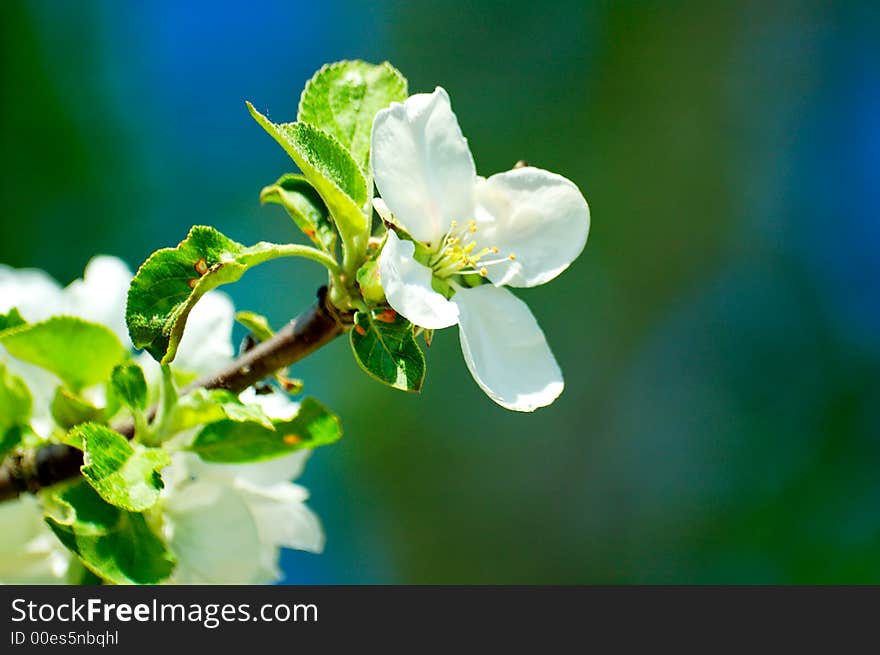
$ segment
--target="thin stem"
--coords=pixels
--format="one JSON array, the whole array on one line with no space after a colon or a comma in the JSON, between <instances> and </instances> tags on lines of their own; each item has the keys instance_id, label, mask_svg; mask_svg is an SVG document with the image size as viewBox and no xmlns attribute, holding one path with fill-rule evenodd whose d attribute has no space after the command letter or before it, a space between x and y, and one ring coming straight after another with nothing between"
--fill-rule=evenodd
<instances>
[{"instance_id":1,"label":"thin stem","mask_svg":"<svg viewBox=\"0 0 880 655\"><path fill-rule=\"evenodd\" d=\"M169 365L161 365L161 379L159 402L156 408L151 409L149 417L150 423L146 431L141 432L137 420L135 415L135 433L146 446L157 446L161 443L171 412L179 398L173 379L173 374Z\"/></svg>"},{"instance_id":2,"label":"thin stem","mask_svg":"<svg viewBox=\"0 0 880 655\"><path fill-rule=\"evenodd\" d=\"M302 257L320 263L328 269L331 286L334 290L345 290L346 288L344 272L333 255L313 247L300 244L268 244L262 242L253 247L254 252L247 256L248 264L253 265L281 257ZM272 248L263 248L267 245Z\"/></svg>"},{"instance_id":3,"label":"thin stem","mask_svg":"<svg viewBox=\"0 0 880 655\"><path fill-rule=\"evenodd\" d=\"M138 440L147 445L152 445L153 436L144 411L137 409L132 409L133 421L135 428L135 435L137 436Z\"/></svg>"},{"instance_id":4,"label":"thin stem","mask_svg":"<svg viewBox=\"0 0 880 655\"><path fill-rule=\"evenodd\" d=\"M343 259L342 272L350 279L354 279L358 269L363 262L369 235L350 235L342 234L343 248Z\"/></svg>"},{"instance_id":5,"label":"thin stem","mask_svg":"<svg viewBox=\"0 0 880 655\"><path fill-rule=\"evenodd\" d=\"M333 277L339 276L342 272L335 258L329 254L313 247L300 244L271 244L271 249L262 249L264 242L252 247L257 252L247 255L249 264L256 264L276 258L293 256L306 258L321 264L326 267Z\"/></svg>"},{"instance_id":6,"label":"thin stem","mask_svg":"<svg viewBox=\"0 0 880 655\"><path fill-rule=\"evenodd\" d=\"M355 298L357 299L352 300L352 307L359 311L368 315L370 314L370 310L365 301L359 298Z\"/></svg>"}]
</instances>

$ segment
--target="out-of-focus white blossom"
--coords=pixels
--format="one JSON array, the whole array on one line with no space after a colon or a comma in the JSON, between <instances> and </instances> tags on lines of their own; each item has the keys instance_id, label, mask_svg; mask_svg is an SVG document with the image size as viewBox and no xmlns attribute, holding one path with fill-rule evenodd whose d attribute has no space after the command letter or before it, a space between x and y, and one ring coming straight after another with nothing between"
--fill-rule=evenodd
<instances>
[{"instance_id":1,"label":"out-of-focus white blossom","mask_svg":"<svg viewBox=\"0 0 880 655\"><path fill-rule=\"evenodd\" d=\"M310 453L304 451L266 462L243 465L207 464L191 453L177 452L163 474L166 487L155 511L161 511L163 529L178 563L169 583L205 584L209 583L244 584L268 583L281 578L278 562L282 546L320 553L325 539L318 518L306 507L307 490L289 481L299 476ZM108 326L128 348L132 347L125 324L125 304L132 273L125 263L115 257L99 256L90 261L82 278L64 288L43 271L0 266L0 314L16 307L26 321L35 323L56 315L75 316ZM24 495L15 501L0 502L0 583L44 584L64 582L71 557L45 524L38 500ZM210 291L192 310L173 367L183 372L201 375L216 371L233 358L234 351L231 340L234 317L234 306L225 294ZM52 373L10 357L0 345L0 361L27 384L35 401L31 424L39 435L48 436L54 428L49 407L59 381ZM260 404L268 416L281 419L293 417L299 406L280 392L258 396L250 390L241 395L244 402ZM159 366L145 353L137 358L151 384L159 382ZM85 391L91 399L102 400L98 388Z\"/></svg>"},{"instance_id":2,"label":"out-of-focus white blossom","mask_svg":"<svg viewBox=\"0 0 880 655\"><path fill-rule=\"evenodd\" d=\"M378 261L381 285L390 306L418 327L435 330L458 324L463 357L474 379L492 400L509 410L528 411L551 404L564 388L563 376L542 331L527 305L504 287L532 287L551 281L566 269L583 250L589 231L590 215L587 203L577 186L560 175L534 167L524 167L483 178L476 174L475 163L444 89L438 87L432 94L417 94L378 112L373 123L371 160L374 179L382 197L373 202L376 209L391 225L402 228L400 236L391 228ZM479 275L492 282L472 288L461 281L465 275Z\"/></svg>"}]
</instances>

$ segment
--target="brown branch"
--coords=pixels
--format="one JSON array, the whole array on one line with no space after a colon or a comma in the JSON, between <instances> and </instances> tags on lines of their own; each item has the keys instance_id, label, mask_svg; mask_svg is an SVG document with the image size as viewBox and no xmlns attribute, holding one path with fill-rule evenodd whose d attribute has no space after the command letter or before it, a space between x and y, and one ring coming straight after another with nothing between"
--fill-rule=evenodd
<instances>
[{"instance_id":1,"label":"brown branch","mask_svg":"<svg viewBox=\"0 0 880 655\"><path fill-rule=\"evenodd\" d=\"M185 388L181 394L202 387L210 389L227 389L237 394L281 369L298 361L325 345L346 330L351 321L350 315L340 313L326 301L326 288L318 291L318 302L289 323L269 340L259 344L213 375L198 380ZM0 467L0 501L14 499L24 492L35 493L43 488L78 475L83 462L81 451L66 445L51 444L31 452L9 455ZM133 423L127 422L113 427L130 439L134 433Z\"/></svg>"}]
</instances>

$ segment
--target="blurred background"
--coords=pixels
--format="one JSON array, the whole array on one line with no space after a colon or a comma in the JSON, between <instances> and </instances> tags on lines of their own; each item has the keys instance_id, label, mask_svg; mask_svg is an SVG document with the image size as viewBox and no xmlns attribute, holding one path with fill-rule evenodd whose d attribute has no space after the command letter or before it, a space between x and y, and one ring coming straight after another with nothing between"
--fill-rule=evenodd
<instances>
[{"instance_id":1,"label":"blurred background","mask_svg":"<svg viewBox=\"0 0 880 655\"><path fill-rule=\"evenodd\" d=\"M533 415L510 414L484 397L465 369L454 328L436 336L421 397L391 391L360 372L343 338L296 368L311 392L341 414L347 436L315 454L304 478L328 536L325 555L284 552L289 583L880 583L880 11L874 2L442 2L246 2L44 2L0 3L0 262L45 268L64 283L74 279L96 252L120 255L135 269L154 249L178 243L193 223L209 223L240 242L300 238L281 207L259 205L258 190L294 165L246 114L245 98L278 121L294 120L300 88L322 63L345 58L388 59L409 78L412 93L445 86L483 175L510 168L518 158L566 175L580 186L591 205L594 225L583 257L551 285L521 292L540 321L566 374L566 392L554 405ZM258 268L229 290L238 307L266 313L277 327L311 302L323 270L307 262L279 261Z\"/></svg>"}]
</instances>

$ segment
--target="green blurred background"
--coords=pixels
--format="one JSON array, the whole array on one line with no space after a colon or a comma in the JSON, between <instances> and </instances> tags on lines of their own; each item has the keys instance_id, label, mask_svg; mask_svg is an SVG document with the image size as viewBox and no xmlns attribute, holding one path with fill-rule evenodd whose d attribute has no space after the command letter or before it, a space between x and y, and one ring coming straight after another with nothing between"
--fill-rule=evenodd
<instances>
[{"instance_id":1,"label":"green blurred background","mask_svg":"<svg viewBox=\"0 0 880 655\"><path fill-rule=\"evenodd\" d=\"M412 92L446 87L482 174L504 170L521 158L569 177L582 188L593 210L592 232L583 256L553 284L524 292L566 373L566 392L554 405L531 416L509 413L490 402L473 383L462 361L455 329L438 334L430 350L426 390L418 397L390 391L361 374L342 339L296 368L311 391L339 412L347 432L341 443L316 453L304 478L329 537L325 554L284 553L288 583L880 583L880 578L880 103L880 13L873 2L374 2L121 3L44 1L0 3L0 262L45 268L65 283L78 276L93 253L117 254L136 267L151 251L179 242L192 223L210 223L240 242L295 239L295 229L278 207L259 207L258 191L293 164L246 114L245 98L277 120L293 120L302 84L324 62L353 57L392 61L409 79ZM252 272L229 291L238 307L265 312L277 326L310 303L323 273L308 262L275 262Z\"/></svg>"}]
</instances>

